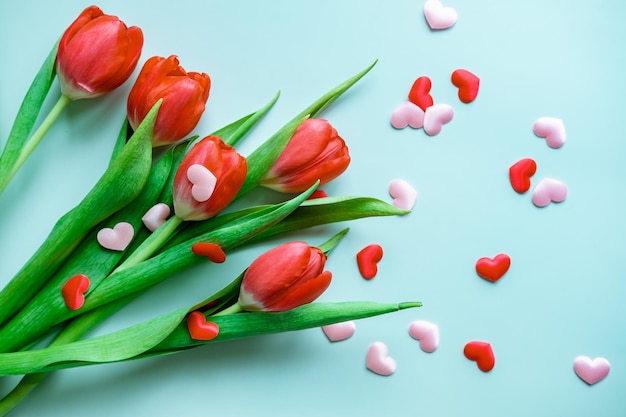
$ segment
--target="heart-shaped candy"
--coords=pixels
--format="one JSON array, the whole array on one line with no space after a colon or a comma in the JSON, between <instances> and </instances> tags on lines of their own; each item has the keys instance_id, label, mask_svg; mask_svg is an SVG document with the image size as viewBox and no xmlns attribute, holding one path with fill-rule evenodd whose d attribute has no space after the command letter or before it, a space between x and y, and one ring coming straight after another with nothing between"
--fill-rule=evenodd
<instances>
[{"instance_id":1,"label":"heart-shaped candy","mask_svg":"<svg viewBox=\"0 0 626 417\"><path fill-rule=\"evenodd\" d=\"M408 126L417 129L423 127L424 111L420 107L410 102L406 102L395 109L392 114L391 119L391 125L396 129L402 129Z\"/></svg>"},{"instance_id":2,"label":"heart-shaped candy","mask_svg":"<svg viewBox=\"0 0 626 417\"><path fill-rule=\"evenodd\" d=\"M553 117L541 117L534 123L533 130L536 136L541 137L546 139L546 143L552 148L560 148L565 143L566 137L566 132L564 124L561 119Z\"/></svg>"},{"instance_id":3,"label":"heart-shaped candy","mask_svg":"<svg viewBox=\"0 0 626 417\"><path fill-rule=\"evenodd\" d=\"M608 360L602 357L598 357L594 359L583 355L575 358L574 363L574 369L576 374L585 382L590 385L592 385L604 379L608 374L610 370L610 364Z\"/></svg>"},{"instance_id":4,"label":"heart-shaped candy","mask_svg":"<svg viewBox=\"0 0 626 417\"><path fill-rule=\"evenodd\" d=\"M370 244L359 251L356 256L357 263L359 271L363 278L367 279L371 279L375 277L378 271L377 264L383 257L383 250L381 246L377 244Z\"/></svg>"},{"instance_id":5,"label":"heart-shaped candy","mask_svg":"<svg viewBox=\"0 0 626 417\"><path fill-rule=\"evenodd\" d=\"M424 111L435 103L430 93L432 87L432 83L429 77L425 76L419 76L414 82L409 92L408 97L409 101L417 106Z\"/></svg>"},{"instance_id":6,"label":"heart-shaped candy","mask_svg":"<svg viewBox=\"0 0 626 417\"><path fill-rule=\"evenodd\" d=\"M465 69L457 69L451 74L451 83L459 89L458 94L459 99L464 103L469 103L476 99L479 89L480 79L476 75Z\"/></svg>"},{"instance_id":7,"label":"heart-shaped candy","mask_svg":"<svg viewBox=\"0 0 626 417\"><path fill-rule=\"evenodd\" d=\"M71 310L78 310L83 306L85 299L84 295L88 290L90 286L90 280L86 275L78 274L70 278L62 287L62 296L67 307Z\"/></svg>"},{"instance_id":8,"label":"heart-shaped candy","mask_svg":"<svg viewBox=\"0 0 626 417\"><path fill-rule=\"evenodd\" d=\"M497 282L508 270L511 263L510 257L506 254L499 254L492 259L485 257L478 259L476 263L476 271L479 276L491 282Z\"/></svg>"},{"instance_id":9,"label":"heart-shaped candy","mask_svg":"<svg viewBox=\"0 0 626 417\"><path fill-rule=\"evenodd\" d=\"M544 178L538 183L533 192L532 199L533 203L538 207L544 207L553 202L559 203L566 199L568 191L567 186L562 182L558 180L550 178Z\"/></svg>"},{"instance_id":10,"label":"heart-shaped candy","mask_svg":"<svg viewBox=\"0 0 626 417\"><path fill-rule=\"evenodd\" d=\"M163 203L157 203L146 212L142 218L142 221L149 231L153 232L165 223L171 212L170 208L167 204Z\"/></svg>"},{"instance_id":11,"label":"heart-shaped candy","mask_svg":"<svg viewBox=\"0 0 626 417\"><path fill-rule=\"evenodd\" d=\"M488 372L492 370L495 365L495 357L490 343L481 341L471 341L466 344L464 348L464 354L468 360L475 361L479 369L484 372Z\"/></svg>"},{"instance_id":12,"label":"heart-shaped candy","mask_svg":"<svg viewBox=\"0 0 626 417\"><path fill-rule=\"evenodd\" d=\"M206 242L198 242L192 245L191 249L194 254L200 256L205 256L211 261L215 263L223 263L226 259L226 255L223 250L220 246L214 243Z\"/></svg>"},{"instance_id":13,"label":"heart-shaped candy","mask_svg":"<svg viewBox=\"0 0 626 417\"><path fill-rule=\"evenodd\" d=\"M388 189L389 194L393 199L393 205L401 209L407 210L411 210L415 203L417 196L417 192L409 183L404 180L400 179L395 179L390 182Z\"/></svg>"},{"instance_id":14,"label":"heart-shaped candy","mask_svg":"<svg viewBox=\"0 0 626 417\"><path fill-rule=\"evenodd\" d=\"M106 249L118 251L124 251L133 239L134 233L134 227L129 223L125 222L121 222L116 224L113 228L104 228L98 231L96 238L100 245Z\"/></svg>"},{"instance_id":15,"label":"heart-shaped candy","mask_svg":"<svg viewBox=\"0 0 626 417\"><path fill-rule=\"evenodd\" d=\"M345 321L347 322L342 322L324 326L321 327L323 331L327 337L331 342L335 342L345 340L349 338L354 334L356 326L354 321Z\"/></svg>"},{"instance_id":16,"label":"heart-shaped candy","mask_svg":"<svg viewBox=\"0 0 626 417\"><path fill-rule=\"evenodd\" d=\"M424 6L424 14L427 22L431 29L440 30L452 27L456 22L458 18L458 14L456 10L450 7L444 7L440 0L427 0Z\"/></svg>"},{"instance_id":17,"label":"heart-shaped candy","mask_svg":"<svg viewBox=\"0 0 626 417\"><path fill-rule=\"evenodd\" d=\"M217 179L213 173L206 167L200 164L192 164L187 171L187 178L192 184L191 194L194 199L199 202L203 202L209 199L213 193L216 185Z\"/></svg>"},{"instance_id":18,"label":"heart-shaped candy","mask_svg":"<svg viewBox=\"0 0 626 417\"><path fill-rule=\"evenodd\" d=\"M436 324L422 320L416 320L411 323L409 327L409 332L410 336L419 341L420 347L424 352L432 353L437 349L439 342L439 328Z\"/></svg>"},{"instance_id":19,"label":"heart-shaped candy","mask_svg":"<svg viewBox=\"0 0 626 417\"><path fill-rule=\"evenodd\" d=\"M328 197L327 193L323 190L319 189L316 189L307 199L309 200Z\"/></svg>"},{"instance_id":20,"label":"heart-shaped candy","mask_svg":"<svg viewBox=\"0 0 626 417\"><path fill-rule=\"evenodd\" d=\"M195 311L190 313L187 320L187 325L189 333L192 339L208 341L213 339L219 335L219 326L214 322L207 322L204 314L198 311Z\"/></svg>"},{"instance_id":21,"label":"heart-shaped candy","mask_svg":"<svg viewBox=\"0 0 626 417\"><path fill-rule=\"evenodd\" d=\"M367 353L366 362L367 369L377 374L384 376L388 376L394 373L397 366L395 360L388 355L388 348L383 342L374 342L369 348Z\"/></svg>"},{"instance_id":22,"label":"heart-shaped candy","mask_svg":"<svg viewBox=\"0 0 626 417\"><path fill-rule=\"evenodd\" d=\"M454 110L449 104L438 104L427 108L425 112L423 126L424 130L428 135L433 136L438 134L441 132L443 125L451 121L454 115Z\"/></svg>"},{"instance_id":23,"label":"heart-shaped candy","mask_svg":"<svg viewBox=\"0 0 626 417\"><path fill-rule=\"evenodd\" d=\"M531 185L531 177L535 174L537 167L536 162L530 158L524 158L512 165L509 169L509 176L510 182L514 190L519 193L522 194L529 190Z\"/></svg>"}]
</instances>

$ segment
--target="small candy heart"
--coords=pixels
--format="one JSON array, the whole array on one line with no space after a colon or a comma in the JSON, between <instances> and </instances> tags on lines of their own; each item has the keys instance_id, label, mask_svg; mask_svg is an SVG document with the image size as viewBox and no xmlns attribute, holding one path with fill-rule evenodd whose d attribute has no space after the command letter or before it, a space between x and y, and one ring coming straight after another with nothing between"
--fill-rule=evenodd
<instances>
[{"instance_id":1,"label":"small candy heart","mask_svg":"<svg viewBox=\"0 0 626 417\"><path fill-rule=\"evenodd\" d=\"M142 221L147 228L152 232L159 228L167 219L170 215L171 211L169 205L162 203L158 203L152 207L146 212L142 218Z\"/></svg>"},{"instance_id":2,"label":"small candy heart","mask_svg":"<svg viewBox=\"0 0 626 417\"><path fill-rule=\"evenodd\" d=\"M565 184L558 180L550 178L544 178L538 183L533 192L532 199L533 203L538 207L544 207L553 202L558 203L564 201L567 196L568 190Z\"/></svg>"},{"instance_id":3,"label":"small candy heart","mask_svg":"<svg viewBox=\"0 0 626 417\"><path fill-rule=\"evenodd\" d=\"M476 99L479 89L480 79L476 75L465 69L457 69L452 73L451 78L452 84L459 89L458 94L459 99L464 103L469 103Z\"/></svg>"},{"instance_id":4,"label":"small candy heart","mask_svg":"<svg viewBox=\"0 0 626 417\"><path fill-rule=\"evenodd\" d=\"M428 135L433 136L438 134L441 132L443 125L451 121L454 115L454 110L450 105L444 104L437 104L426 109L425 113L423 126L424 130Z\"/></svg>"},{"instance_id":5,"label":"small candy heart","mask_svg":"<svg viewBox=\"0 0 626 417\"><path fill-rule=\"evenodd\" d=\"M192 339L198 340L202 340L206 341L211 340L218 336L219 332L219 327L216 323L212 322L207 322L204 314L198 311L193 311L195 312L190 313L187 320L187 325L189 333Z\"/></svg>"},{"instance_id":6,"label":"small candy heart","mask_svg":"<svg viewBox=\"0 0 626 417\"><path fill-rule=\"evenodd\" d=\"M436 324L422 320L416 320L409 325L409 333L414 339L419 340L420 348L425 352L432 353L437 349L439 342L439 329Z\"/></svg>"},{"instance_id":7,"label":"small candy heart","mask_svg":"<svg viewBox=\"0 0 626 417\"><path fill-rule=\"evenodd\" d=\"M574 363L574 369L576 374L585 382L590 385L592 385L604 379L608 374L610 370L610 364L608 360L602 357L598 357L594 359L583 355L575 358Z\"/></svg>"},{"instance_id":8,"label":"small candy heart","mask_svg":"<svg viewBox=\"0 0 626 417\"><path fill-rule=\"evenodd\" d=\"M90 287L90 281L88 277L82 274L77 274L69 279L62 287L62 296L67 307L71 310L77 310L83 306L85 300L84 295Z\"/></svg>"},{"instance_id":9,"label":"small candy heart","mask_svg":"<svg viewBox=\"0 0 626 417\"><path fill-rule=\"evenodd\" d=\"M198 242L193 244L191 249L194 254L200 256L205 256L211 261L215 263L223 263L226 259L226 255L223 250L220 246L214 243L204 242Z\"/></svg>"},{"instance_id":10,"label":"small candy heart","mask_svg":"<svg viewBox=\"0 0 626 417\"><path fill-rule=\"evenodd\" d=\"M384 376L388 376L394 373L397 366L395 360L388 355L388 348L383 342L374 342L368 349L366 361L366 365L369 370L377 374Z\"/></svg>"},{"instance_id":11,"label":"small candy heart","mask_svg":"<svg viewBox=\"0 0 626 417\"><path fill-rule=\"evenodd\" d=\"M390 195L393 199L393 205L401 209L407 210L411 210L415 203L417 196L417 192L409 183L404 180L400 179L396 179L391 181L389 186L388 191Z\"/></svg>"},{"instance_id":12,"label":"small candy heart","mask_svg":"<svg viewBox=\"0 0 626 417\"><path fill-rule=\"evenodd\" d=\"M100 245L106 249L118 251L124 251L133 239L134 233L133 227L130 223L124 222L120 222L112 228L102 228L97 234L96 238Z\"/></svg>"},{"instance_id":13,"label":"small candy heart","mask_svg":"<svg viewBox=\"0 0 626 417\"><path fill-rule=\"evenodd\" d=\"M456 10L450 7L444 7L440 0L427 0L424 6L424 14L427 22L431 29L440 30L452 27L456 22L458 18L458 15Z\"/></svg>"},{"instance_id":14,"label":"small candy heart","mask_svg":"<svg viewBox=\"0 0 626 417\"><path fill-rule=\"evenodd\" d=\"M367 279L371 279L375 277L378 271L377 264L383 257L383 250L381 246L377 244L370 244L359 251L356 256L359 271L363 278Z\"/></svg>"},{"instance_id":15,"label":"small candy heart","mask_svg":"<svg viewBox=\"0 0 626 417\"><path fill-rule=\"evenodd\" d=\"M392 114L391 119L391 125L396 129L402 129L408 126L417 129L423 127L424 112L421 108L410 102L406 102L395 109Z\"/></svg>"},{"instance_id":16,"label":"small candy heart","mask_svg":"<svg viewBox=\"0 0 626 417\"><path fill-rule=\"evenodd\" d=\"M335 342L345 340L351 337L354 333L356 327L354 321L347 321L345 322L337 323L329 325L321 326L323 331L327 337L331 342Z\"/></svg>"},{"instance_id":17,"label":"small candy heart","mask_svg":"<svg viewBox=\"0 0 626 417\"><path fill-rule=\"evenodd\" d=\"M554 148L560 148L565 143L566 137L566 132L564 124L561 119L552 117L541 117L534 123L533 130L536 136L545 138L549 147Z\"/></svg>"},{"instance_id":18,"label":"small candy heart","mask_svg":"<svg viewBox=\"0 0 626 417\"><path fill-rule=\"evenodd\" d=\"M206 167L200 164L192 164L187 171L187 178L193 185L191 191L192 197L199 202L203 202L209 199L213 193L216 185L217 179L213 173Z\"/></svg>"},{"instance_id":19,"label":"small candy heart","mask_svg":"<svg viewBox=\"0 0 626 417\"><path fill-rule=\"evenodd\" d=\"M408 95L409 101L418 106L421 110L425 111L426 109L434 104L434 100L430 94L432 83L429 77L425 76L419 76L414 82L412 86Z\"/></svg>"},{"instance_id":20,"label":"small candy heart","mask_svg":"<svg viewBox=\"0 0 626 417\"><path fill-rule=\"evenodd\" d=\"M480 258L476 263L476 271L479 276L491 282L496 282L508 271L511 261L509 256L505 254L499 254L492 259L487 257Z\"/></svg>"},{"instance_id":21,"label":"small candy heart","mask_svg":"<svg viewBox=\"0 0 626 417\"><path fill-rule=\"evenodd\" d=\"M468 360L475 361L479 369L484 372L488 372L492 370L495 365L495 357L491 346L488 342L476 341L471 341L466 344L464 348L464 354Z\"/></svg>"},{"instance_id":22,"label":"small candy heart","mask_svg":"<svg viewBox=\"0 0 626 417\"><path fill-rule=\"evenodd\" d=\"M509 176L510 182L514 190L519 193L522 194L529 190L531 185L531 177L535 174L537 167L536 162L530 158L524 158L512 165L509 169Z\"/></svg>"},{"instance_id":23,"label":"small candy heart","mask_svg":"<svg viewBox=\"0 0 626 417\"><path fill-rule=\"evenodd\" d=\"M308 198L308 200L316 199L320 198L324 198L328 197L327 193L323 190L319 189L316 189Z\"/></svg>"}]
</instances>

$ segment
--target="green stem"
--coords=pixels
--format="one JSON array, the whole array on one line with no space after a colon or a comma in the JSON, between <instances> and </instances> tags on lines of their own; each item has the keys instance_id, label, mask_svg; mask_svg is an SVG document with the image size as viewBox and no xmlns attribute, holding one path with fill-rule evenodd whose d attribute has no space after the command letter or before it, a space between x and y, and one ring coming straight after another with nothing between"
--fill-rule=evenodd
<instances>
[{"instance_id":1,"label":"green stem","mask_svg":"<svg viewBox=\"0 0 626 417\"><path fill-rule=\"evenodd\" d=\"M228 307L223 310L212 315L212 317L239 313L244 311L244 310L238 302Z\"/></svg>"}]
</instances>

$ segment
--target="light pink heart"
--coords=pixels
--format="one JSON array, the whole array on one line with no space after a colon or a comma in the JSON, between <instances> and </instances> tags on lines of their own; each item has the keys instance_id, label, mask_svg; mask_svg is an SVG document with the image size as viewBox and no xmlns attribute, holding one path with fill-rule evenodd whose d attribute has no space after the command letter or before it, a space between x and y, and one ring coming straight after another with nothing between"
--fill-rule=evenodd
<instances>
[{"instance_id":1,"label":"light pink heart","mask_svg":"<svg viewBox=\"0 0 626 417\"><path fill-rule=\"evenodd\" d=\"M366 361L366 365L369 370L377 374L384 376L388 376L394 373L397 366L395 360L388 355L388 348L383 342L374 342L368 349Z\"/></svg>"},{"instance_id":2,"label":"light pink heart","mask_svg":"<svg viewBox=\"0 0 626 417\"><path fill-rule=\"evenodd\" d=\"M216 185L217 179L213 173L206 167L200 164L192 164L187 171L187 178L193 185L191 191L192 196L196 201L201 202L207 201L213 193Z\"/></svg>"},{"instance_id":3,"label":"light pink heart","mask_svg":"<svg viewBox=\"0 0 626 417\"><path fill-rule=\"evenodd\" d=\"M565 143L566 137L566 130L563 122L561 119L553 117L541 117L534 123L533 130L536 136L545 138L548 146L552 148L560 148Z\"/></svg>"},{"instance_id":4,"label":"light pink heart","mask_svg":"<svg viewBox=\"0 0 626 417\"><path fill-rule=\"evenodd\" d=\"M594 359L583 355L575 358L574 363L574 369L576 374L585 382L590 385L592 385L604 379L608 374L610 370L610 364L608 360L602 357L598 357Z\"/></svg>"},{"instance_id":5,"label":"light pink heart","mask_svg":"<svg viewBox=\"0 0 626 417\"><path fill-rule=\"evenodd\" d=\"M142 218L143 223L149 230L153 232L161 226L167 219L170 215L171 211L169 205L162 203L158 203L152 207L146 212Z\"/></svg>"},{"instance_id":6,"label":"light pink heart","mask_svg":"<svg viewBox=\"0 0 626 417\"><path fill-rule=\"evenodd\" d=\"M404 180L400 179L393 179L389 185L388 191L391 197L393 197L393 205L401 209L406 210L411 210L415 203L417 196L417 192L409 183Z\"/></svg>"},{"instance_id":7,"label":"light pink heart","mask_svg":"<svg viewBox=\"0 0 626 417\"><path fill-rule=\"evenodd\" d=\"M394 110L391 117L391 125L397 129L402 129L408 126L415 129L422 128L424 120L424 111L418 106L411 102L405 102Z\"/></svg>"},{"instance_id":8,"label":"light pink heart","mask_svg":"<svg viewBox=\"0 0 626 417\"><path fill-rule=\"evenodd\" d=\"M568 191L567 186L562 182L558 180L550 178L544 178L538 183L533 192L532 199L533 203L538 207L542 207L546 206L552 202L560 203L566 199Z\"/></svg>"},{"instance_id":9,"label":"light pink heart","mask_svg":"<svg viewBox=\"0 0 626 417\"><path fill-rule=\"evenodd\" d=\"M437 348L439 344L439 329L437 325L428 321L416 320L409 325L409 333L414 339L419 340L420 348L424 351L430 353L434 352Z\"/></svg>"},{"instance_id":10,"label":"light pink heart","mask_svg":"<svg viewBox=\"0 0 626 417\"><path fill-rule=\"evenodd\" d=\"M121 222L116 224L113 228L104 228L98 231L97 236L97 240L101 246L107 249L118 251L124 251L130 243L134 235L134 230L132 224L125 222Z\"/></svg>"},{"instance_id":11,"label":"light pink heart","mask_svg":"<svg viewBox=\"0 0 626 417\"><path fill-rule=\"evenodd\" d=\"M427 108L425 112L423 126L424 130L428 135L433 136L440 133L444 125L452 120L454 115L454 110L449 104L437 104Z\"/></svg>"},{"instance_id":12,"label":"light pink heart","mask_svg":"<svg viewBox=\"0 0 626 417\"><path fill-rule=\"evenodd\" d=\"M457 22L458 14L456 10L450 7L444 7L440 0L427 0L424 6L424 14L427 22L431 29L435 29L438 30L450 28Z\"/></svg>"},{"instance_id":13,"label":"light pink heart","mask_svg":"<svg viewBox=\"0 0 626 417\"><path fill-rule=\"evenodd\" d=\"M331 342L335 342L345 340L349 338L354 334L356 326L354 321L347 321L345 322L337 323L329 325L321 326L323 331L327 337Z\"/></svg>"}]
</instances>

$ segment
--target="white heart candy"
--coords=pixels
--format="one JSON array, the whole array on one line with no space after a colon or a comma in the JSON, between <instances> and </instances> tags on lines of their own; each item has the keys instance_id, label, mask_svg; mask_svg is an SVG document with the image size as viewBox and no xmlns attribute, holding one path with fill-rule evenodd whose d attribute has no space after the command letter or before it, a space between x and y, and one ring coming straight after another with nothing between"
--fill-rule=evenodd
<instances>
[{"instance_id":1,"label":"white heart candy","mask_svg":"<svg viewBox=\"0 0 626 417\"><path fill-rule=\"evenodd\" d=\"M454 115L454 110L449 104L437 104L427 108L425 112L423 126L424 130L428 135L433 136L438 134L441 132L443 125L451 121Z\"/></svg>"},{"instance_id":2,"label":"white heart candy","mask_svg":"<svg viewBox=\"0 0 626 417\"><path fill-rule=\"evenodd\" d=\"M417 196L417 192L409 183L404 180L400 179L394 179L390 184L388 190L391 197L393 197L393 205L401 209L407 210L411 210L415 203Z\"/></svg>"},{"instance_id":3,"label":"white heart candy","mask_svg":"<svg viewBox=\"0 0 626 417\"><path fill-rule=\"evenodd\" d=\"M450 7L444 7L440 0L427 0L424 6L424 14L427 22L431 29L437 29L437 30L450 28L455 24L458 18L458 14L456 10Z\"/></svg>"},{"instance_id":4,"label":"white heart candy","mask_svg":"<svg viewBox=\"0 0 626 417\"><path fill-rule=\"evenodd\" d=\"M388 356L388 348L383 342L374 342L369 348L367 353L366 364L367 368L371 371L382 376L388 376L394 373L397 366L395 361L392 357Z\"/></svg>"},{"instance_id":5,"label":"white heart candy","mask_svg":"<svg viewBox=\"0 0 626 417\"><path fill-rule=\"evenodd\" d=\"M102 228L97 234L97 240L101 246L107 249L118 251L124 251L130 243L134 235L134 230L132 224L125 222L121 222L116 224L113 228Z\"/></svg>"},{"instance_id":6,"label":"white heart candy","mask_svg":"<svg viewBox=\"0 0 626 417\"><path fill-rule=\"evenodd\" d=\"M574 365L575 373L584 381L588 384L592 385L604 379L608 374L610 370L610 364L608 360L602 357L600 357L593 359L585 355L575 358Z\"/></svg>"},{"instance_id":7,"label":"white heart candy","mask_svg":"<svg viewBox=\"0 0 626 417\"><path fill-rule=\"evenodd\" d=\"M149 230L153 232L161 226L167 219L170 215L171 211L169 205L162 203L158 203L152 207L146 212L142 218L143 223Z\"/></svg>"},{"instance_id":8,"label":"white heart candy","mask_svg":"<svg viewBox=\"0 0 626 417\"><path fill-rule=\"evenodd\" d=\"M200 164L192 164L187 171L187 178L193 185L191 191L192 197L199 202L203 202L209 199L213 193L216 185L217 179L213 173L206 167Z\"/></svg>"},{"instance_id":9,"label":"white heart candy","mask_svg":"<svg viewBox=\"0 0 626 417\"><path fill-rule=\"evenodd\" d=\"M330 341L333 342L345 340L349 338L354 334L356 326L354 321L348 321L344 322L328 325L322 326L322 330Z\"/></svg>"}]
</instances>

